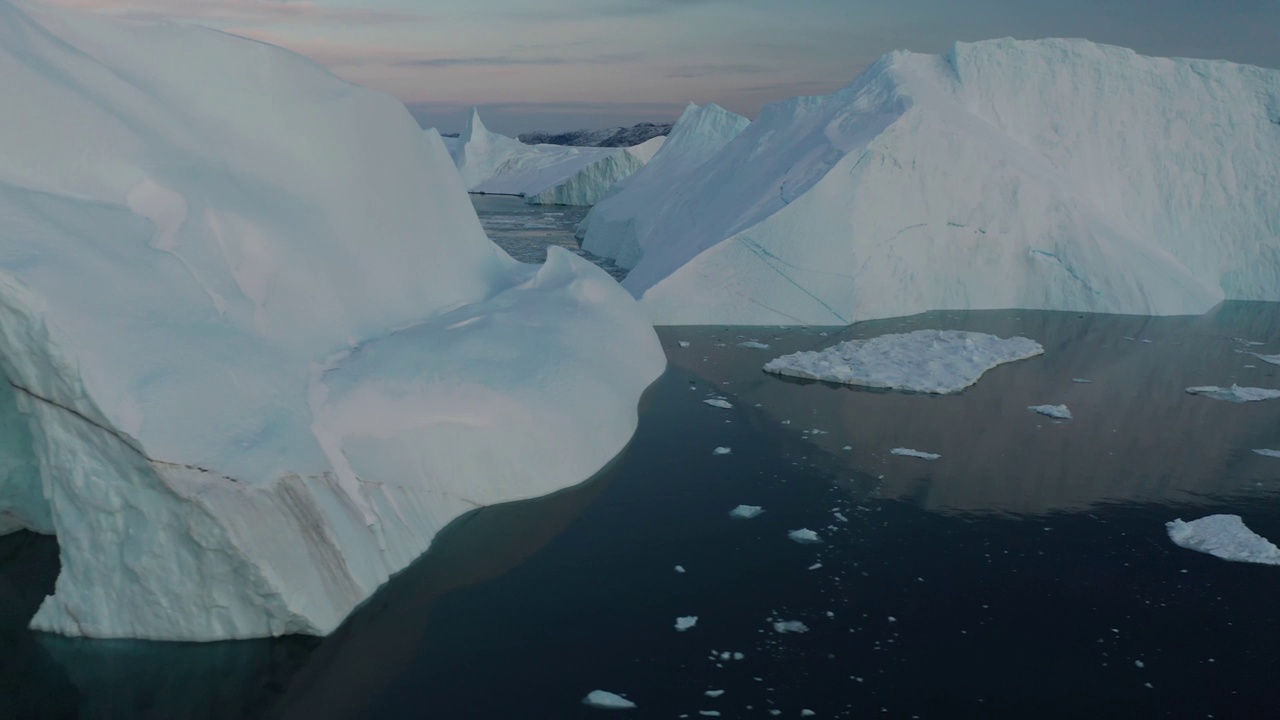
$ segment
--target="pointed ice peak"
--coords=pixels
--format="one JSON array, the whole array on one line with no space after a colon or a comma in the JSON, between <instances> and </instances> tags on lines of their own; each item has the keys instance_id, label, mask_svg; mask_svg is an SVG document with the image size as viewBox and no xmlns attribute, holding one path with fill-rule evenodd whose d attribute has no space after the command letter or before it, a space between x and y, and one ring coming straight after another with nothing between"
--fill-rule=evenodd
<instances>
[{"instance_id":1,"label":"pointed ice peak","mask_svg":"<svg viewBox=\"0 0 1280 720\"><path fill-rule=\"evenodd\" d=\"M471 113L461 137L462 143L468 143L488 136L490 133L480 119L478 108L473 106Z\"/></svg>"}]
</instances>

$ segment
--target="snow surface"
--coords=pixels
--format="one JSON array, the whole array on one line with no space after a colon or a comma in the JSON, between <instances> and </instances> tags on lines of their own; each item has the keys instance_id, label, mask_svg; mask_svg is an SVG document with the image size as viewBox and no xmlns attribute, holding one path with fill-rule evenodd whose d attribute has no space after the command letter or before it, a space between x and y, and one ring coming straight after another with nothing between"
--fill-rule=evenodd
<instances>
[{"instance_id":1,"label":"snow surface","mask_svg":"<svg viewBox=\"0 0 1280 720\"><path fill-rule=\"evenodd\" d=\"M923 459L928 460L935 460L941 458L940 454L925 452L908 448L898 447L900 448L894 448L890 451L893 455Z\"/></svg>"},{"instance_id":2,"label":"snow surface","mask_svg":"<svg viewBox=\"0 0 1280 720\"><path fill-rule=\"evenodd\" d=\"M763 365L765 371L789 376L870 387L942 394L957 392L975 383L987 371L999 365L1035 356L1045 352L1038 343L1023 337L1004 339L984 333L948 330L919 330L910 333L884 335L862 340L850 340L819 351L803 351L777 358Z\"/></svg>"},{"instance_id":3,"label":"snow surface","mask_svg":"<svg viewBox=\"0 0 1280 720\"><path fill-rule=\"evenodd\" d=\"M1187 523L1179 519L1166 523L1167 532L1171 540L1180 547L1207 553L1226 560L1274 565L1280 565L1280 548L1250 530L1238 515L1219 514L1208 516Z\"/></svg>"},{"instance_id":4,"label":"snow surface","mask_svg":"<svg viewBox=\"0 0 1280 720\"><path fill-rule=\"evenodd\" d=\"M1280 301L1280 109L1280 71L1216 61L1155 58L1081 40L1004 40L958 44L942 56L897 52L884 56L846 88L828 96L795 98L765 106L756 120L692 173L652 175L663 193L617 215L614 229L589 218L586 249L635 264L623 285L642 300L655 324L834 325L941 309L1028 308L1157 315L1202 313L1224 299ZM626 223L634 224L641 255L627 239Z\"/></svg>"},{"instance_id":5,"label":"snow surface","mask_svg":"<svg viewBox=\"0 0 1280 720\"><path fill-rule=\"evenodd\" d=\"M723 149L727 143L750 123L747 119L713 104L702 106L690 104L675 124L662 152L656 155L652 162L618 185L617 192L596 204L576 231L584 250L599 256L612 258L619 267L633 268L650 243L652 231L666 213L685 214L696 210L684 206L685 197L679 190L681 184L697 176L702 165Z\"/></svg>"},{"instance_id":6,"label":"snow surface","mask_svg":"<svg viewBox=\"0 0 1280 720\"><path fill-rule=\"evenodd\" d=\"M729 512L731 516L738 519L751 519L756 517L765 512L761 506L739 505Z\"/></svg>"},{"instance_id":7,"label":"snow surface","mask_svg":"<svg viewBox=\"0 0 1280 720\"><path fill-rule=\"evenodd\" d=\"M483 124L477 111L473 111L465 129L456 143L451 144L451 154L466 187L469 192L523 196L530 204L593 205L617 182L641 168L663 143L665 138L654 138L634 148L604 148L552 145L527 145L516 139L488 131Z\"/></svg>"},{"instance_id":8,"label":"snow surface","mask_svg":"<svg viewBox=\"0 0 1280 720\"><path fill-rule=\"evenodd\" d=\"M0 97L21 100L0 103L0 365L6 457L0 489L0 528L57 533L61 573L30 626L76 636L193 640L328 633L393 574L417 558L446 523L477 507L550 493L592 475L630 439L640 392L665 368L660 345L640 308L605 272L556 247L543 267L518 264L486 239L439 135L422 132L399 101L343 82L311 61L272 46L200 28L122 21L0 0Z\"/></svg>"},{"instance_id":9,"label":"snow surface","mask_svg":"<svg viewBox=\"0 0 1280 720\"><path fill-rule=\"evenodd\" d=\"M1186 388L1186 393L1202 395L1214 399L1237 403L1260 401L1280 398L1280 390L1251 387L1242 387L1234 384L1229 388L1214 386L1199 386Z\"/></svg>"},{"instance_id":10,"label":"snow surface","mask_svg":"<svg viewBox=\"0 0 1280 720\"><path fill-rule=\"evenodd\" d=\"M1072 414L1066 405L1050 405L1046 404L1044 405L1028 406L1028 409L1037 413L1056 419L1072 419Z\"/></svg>"},{"instance_id":11,"label":"snow surface","mask_svg":"<svg viewBox=\"0 0 1280 720\"><path fill-rule=\"evenodd\" d=\"M594 690L585 697L582 702L587 706L599 709L619 710L637 708L636 704L628 700L617 694L602 690Z\"/></svg>"}]
</instances>

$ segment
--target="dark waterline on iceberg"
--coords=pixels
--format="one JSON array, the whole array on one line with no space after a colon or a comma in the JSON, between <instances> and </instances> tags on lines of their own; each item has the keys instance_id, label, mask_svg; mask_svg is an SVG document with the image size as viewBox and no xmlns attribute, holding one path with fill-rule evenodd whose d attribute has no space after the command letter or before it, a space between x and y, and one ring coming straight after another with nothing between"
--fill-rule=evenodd
<instances>
[{"instance_id":1,"label":"dark waterline on iceberg","mask_svg":"<svg viewBox=\"0 0 1280 720\"><path fill-rule=\"evenodd\" d=\"M936 313L832 329L669 328L659 331L671 365L642 401L638 432L624 453L593 480L550 497L477 511L449 526L427 555L384 587L331 637L202 644L83 641L28 632L24 626L57 574L56 541L22 532L0 540L0 717L587 718L602 714L579 703L596 688L625 694L640 705L627 717L779 716L986 718L1273 717L1280 625L1271 606L1280 589L1280 568L1230 563L1175 547L1165 537L1164 522L1218 512L1240 513L1255 532L1280 541L1280 461L1252 453L1253 448L1280 448L1280 401L1235 405L1185 394L1184 387L1205 384L1280 387L1280 368L1236 351L1280 352L1280 304L1229 303L1199 318L1145 318L1020 311ZM943 397L868 390L775 377L759 370L770 357L854 337L922 328L956 328L1032 337L1047 349L1041 357L997 368L962 394ZM1076 419L1056 422L1025 407L1066 402ZM733 520L727 512L740 503L765 507L755 520ZM936 462L893 456L899 445L941 454ZM819 533L822 544L797 545L786 534L804 527ZM803 621L809 633L777 634L773 621ZM676 617L698 615L696 627L677 633ZM735 406L725 411L701 401L722 396ZM771 345L766 351L738 346L747 339Z\"/></svg>"}]
</instances>

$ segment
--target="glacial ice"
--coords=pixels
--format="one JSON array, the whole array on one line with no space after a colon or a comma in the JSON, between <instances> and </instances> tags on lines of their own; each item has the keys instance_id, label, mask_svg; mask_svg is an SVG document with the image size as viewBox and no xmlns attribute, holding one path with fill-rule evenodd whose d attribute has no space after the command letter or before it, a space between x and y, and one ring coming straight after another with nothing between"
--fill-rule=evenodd
<instances>
[{"instance_id":1,"label":"glacial ice","mask_svg":"<svg viewBox=\"0 0 1280 720\"><path fill-rule=\"evenodd\" d=\"M1216 61L1155 58L1081 40L1004 40L956 44L943 56L898 52L886 55L843 90L827 96L795 98L764 107L759 117L692 173L649 174L664 193L645 207L616 216L636 226L642 251L623 285L642 301L655 324L834 325L941 309L1029 308L1158 315L1202 313L1224 299L1280 301L1280 122L1280 71ZM586 238L603 231L602 241L586 248L632 263L622 239L610 250L603 238L627 236L626 229L607 229L591 217Z\"/></svg>"},{"instance_id":2,"label":"glacial ice","mask_svg":"<svg viewBox=\"0 0 1280 720\"><path fill-rule=\"evenodd\" d=\"M731 510L729 514L736 519L751 519L756 517L764 512L763 507L742 504Z\"/></svg>"},{"instance_id":3,"label":"glacial ice","mask_svg":"<svg viewBox=\"0 0 1280 720\"><path fill-rule=\"evenodd\" d=\"M818 544L822 542L821 538L815 531L805 528L793 530L788 533L788 537L795 542L802 544Z\"/></svg>"},{"instance_id":4,"label":"glacial ice","mask_svg":"<svg viewBox=\"0 0 1280 720\"><path fill-rule=\"evenodd\" d=\"M595 205L577 229L583 249L596 255L613 259L619 267L633 268L650 243L650 236L659 219L668 213L696 212L696 208L684 208L685 198L679 189L681 181L698 175L700 167L714 156L750 123L747 119L713 104L702 106L690 103L675 124L664 146L666 151L658 154L651 163L618 184L615 192Z\"/></svg>"},{"instance_id":5,"label":"glacial ice","mask_svg":"<svg viewBox=\"0 0 1280 720\"><path fill-rule=\"evenodd\" d=\"M1239 515L1217 514L1187 522L1177 519L1166 524L1168 535L1173 542L1181 547L1213 555L1226 560L1273 565L1280 565L1280 548L1250 530Z\"/></svg>"},{"instance_id":6,"label":"glacial ice","mask_svg":"<svg viewBox=\"0 0 1280 720\"><path fill-rule=\"evenodd\" d=\"M542 267L518 264L486 239L439 135L422 132L399 101L343 82L309 60L272 46L200 28L124 21L0 0L0 169L0 419L7 451L0 467L0 532L24 528L58 535L62 573L30 624L35 629L79 636L202 641L331 631L381 584L424 552L440 528L473 508L552 492L591 476L627 442L635 427L637 398L666 362L641 308L601 270L555 247Z\"/></svg>"},{"instance_id":7,"label":"glacial ice","mask_svg":"<svg viewBox=\"0 0 1280 720\"><path fill-rule=\"evenodd\" d=\"M1201 395L1214 399L1237 403L1262 401L1280 398L1280 390L1254 387L1244 387L1233 384L1230 388L1215 386L1199 386L1186 388L1186 393Z\"/></svg>"},{"instance_id":8,"label":"glacial ice","mask_svg":"<svg viewBox=\"0 0 1280 720\"><path fill-rule=\"evenodd\" d=\"M987 371L999 365L1043 354L1043 349L1037 342L1021 337L1002 339L990 334L949 330L918 330L910 333L884 335L867 339L846 341L820 351L802 351L774 359L764 365L765 371L782 375L863 386L940 394L957 392L975 383Z\"/></svg>"},{"instance_id":9,"label":"glacial ice","mask_svg":"<svg viewBox=\"0 0 1280 720\"><path fill-rule=\"evenodd\" d=\"M1072 414L1066 405L1055 405L1043 404L1045 405L1028 406L1028 410L1056 419L1072 419Z\"/></svg>"},{"instance_id":10,"label":"glacial ice","mask_svg":"<svg viewBox=\"0 0 1280 720\"><path fill-rule=\"evenodd\" d=\"M696 626L698 621L698 616L683 616L676 618L674 626L675 630L679 632L684 632Z\"/></svg>"},{"instance_id":11,"label":"glacial ice","mask_svg":"<svg viewBox=\"0 0 1280 720\"><path fill-rule=\"evenodd\" d=\"M900 447L891 449L890 454L898 456L909 457L927 460L935 460L941 458L940 454L921 451L909 448Z\"/></svg>"},{"instance_id":12,"label":"glacial ice","mask_svg":"<svg viewBox=\"0 0 1280 720\"><path fill-rule=\"evenodd\" d=\"M630 709L635 709L638 705L617 694L608 691L600 690L594 690L583 699L582 703L592 708L613 710Z\"/></svg>"},{"instance_id":13,"label":"glacial ice","mask_svg":"<svg viewBox=\"0 0 1280 720\"><path fill-rule=\"evenodd\" d=\"M469 192L523 196L530 204L592 205L599 201L615 183L640 169L663 145L665 137L657 137L632 148L603 148L551 145L527 145L515 139L491 132L484 125L474 109L464 131L450 147L451 156Z\"/></svg>"},{"instance_id":14,"label":"glacial ice","mask_svg":"<svg viewBox=\"0 0 1280 720\"><path fill-rule=\"evenodd\" d=\"M733 409L733 404L722 398L710 398L702 401L704 404L721 409Z\"/></svg>"}]
</instances>

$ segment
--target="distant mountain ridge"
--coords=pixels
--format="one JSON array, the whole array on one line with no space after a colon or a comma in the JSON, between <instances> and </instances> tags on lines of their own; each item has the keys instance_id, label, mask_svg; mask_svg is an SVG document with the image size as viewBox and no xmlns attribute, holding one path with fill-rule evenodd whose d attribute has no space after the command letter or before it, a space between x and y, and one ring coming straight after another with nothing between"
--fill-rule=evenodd
<instances>
[{"instance_id":1,"label":"distant mountain ridge","mask_svg":"<svg viewBox=\"0 0 1280 720\"><path fill-rule=\"evenodd\" d=\"M656 137L669 135L674 123L640 123L630 127L616 127L592 130L588 129L571 131L562 133L551 133L536 131L517 135L520 141L527 144L545 144L588 147L632 147Z\"/></svg>"}]
</instances>

